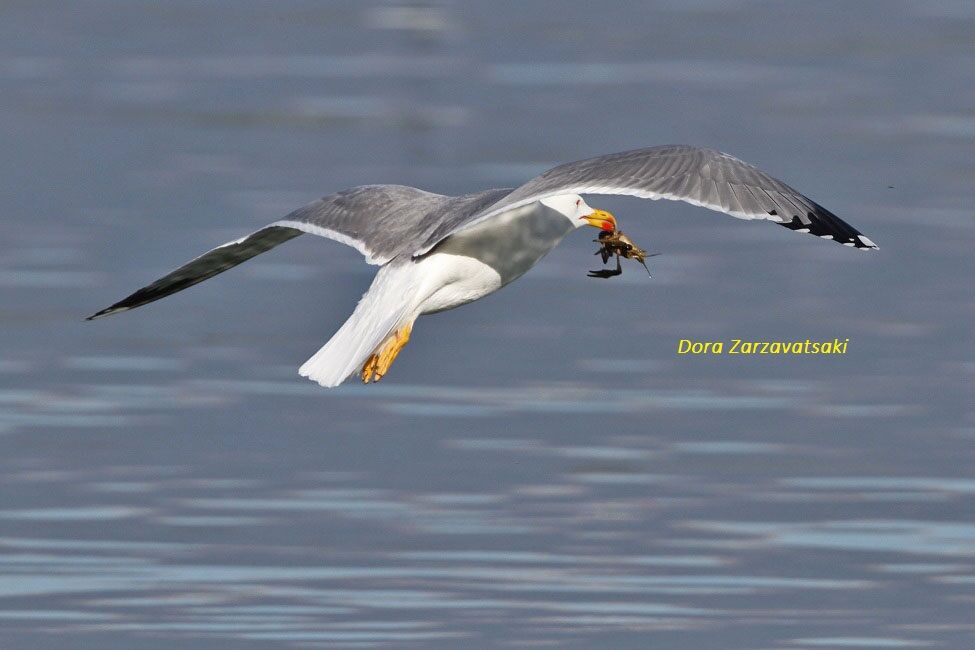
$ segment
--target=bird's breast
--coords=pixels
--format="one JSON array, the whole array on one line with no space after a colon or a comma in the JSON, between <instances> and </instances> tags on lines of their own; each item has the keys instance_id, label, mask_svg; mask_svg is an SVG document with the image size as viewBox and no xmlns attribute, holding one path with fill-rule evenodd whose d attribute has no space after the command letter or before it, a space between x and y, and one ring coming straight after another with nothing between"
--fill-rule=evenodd
<instances>
[{"instance_id":1,"label":"bird's breast","mask_svg":"<svg viewBox=\"0 0 975 650\"><path fill-rule=\"evenodd\" d=\"M443 241L434 251L470 257L494 269L500 277L502 286L516 279L525 273L576 228L571 220L555 210L540 203L535 203L503 213L469 228L460 230Z\"/></svg>"}]
</instances>

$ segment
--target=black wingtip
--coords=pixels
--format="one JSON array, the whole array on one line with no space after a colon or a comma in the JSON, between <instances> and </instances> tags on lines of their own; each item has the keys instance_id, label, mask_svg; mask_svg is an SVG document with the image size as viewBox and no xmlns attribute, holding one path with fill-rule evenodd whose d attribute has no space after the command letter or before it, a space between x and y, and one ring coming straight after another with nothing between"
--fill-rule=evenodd
<instances>
[{"instance_id":1,"label":"black wingtip","mask_svg":"<svg viewBox=\"0 0 975 650\"><path fill-rule=\"evenodd\" d=\"M807 212L804 218L794 214L789 221L777 221L778 224L792 230L804 233L809 233L820 238L833 241L858 250L875 250L879 248L872 240L829 211L817 204L812 204L812 209ZM774 210L768 213L774 216Z\"/></svg>"},{"instance_id":2,"label":"black wingtip","mask_svg":"<svg viewBox=\"0 0 975 650\"><path fill-rule=\"evenodd\" d=\"M119 312L128 310L128 307L121 307L114 305L85 318L86 321L90 321L96 319Z\"/></svg>"}]
</instances>

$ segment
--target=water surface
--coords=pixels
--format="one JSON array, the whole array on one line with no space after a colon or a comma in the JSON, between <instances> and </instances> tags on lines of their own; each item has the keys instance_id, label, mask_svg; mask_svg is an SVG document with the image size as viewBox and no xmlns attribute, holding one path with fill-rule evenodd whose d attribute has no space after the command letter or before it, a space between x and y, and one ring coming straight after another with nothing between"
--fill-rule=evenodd
<instances>
[{"instance_id":1,"label":"water surface","mask_svg":"<svg viewBox=\"0 0 975 650\"><path fill-rule=\"evenodd\" d=\"M341 647L970 648L975 642L975 506L971 271L975 162L975 10L959 2L770 4L754 2L555 3L103 2L0 4L0 172L4 234L0 242L0 646L14 648L62 648L65 640L99 648L278 648ZM374 272L351 249L303 237L210 282L135 312L92 323L80 320L211 246L240 236L321 195L356 184L396 181L450 194L516 184L560 161L668 141L714 146L759 164L857 225L882 247L876 256L683 205L592 196L655 252L652 281L637 267L611 282L589 280L593 244L579 233L513 286L470 307L420 320L410 345L382 385L325 391L295 372L345 319ZM677 339L732 339L850 339L849 354L827 358L678 357Z\"/></svg>"}]
</instances>

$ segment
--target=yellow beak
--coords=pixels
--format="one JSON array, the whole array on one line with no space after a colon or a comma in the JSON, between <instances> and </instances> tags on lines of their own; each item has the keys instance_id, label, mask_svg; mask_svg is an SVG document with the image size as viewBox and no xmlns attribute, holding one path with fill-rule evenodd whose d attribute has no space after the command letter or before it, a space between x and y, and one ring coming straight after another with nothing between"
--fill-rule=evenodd
<instances>
[{"instance_id":1,"label":"yellow beak","mask_svg":"<svg viewBox=\"0 0 975 650\"><path fill-rule=\"evenodd\" d=\"M587 225L604 230L616 230L617 225L615 217L607 211L596 209L590 214L579 218L586 221Z\"/></svg>"}]
</instances>

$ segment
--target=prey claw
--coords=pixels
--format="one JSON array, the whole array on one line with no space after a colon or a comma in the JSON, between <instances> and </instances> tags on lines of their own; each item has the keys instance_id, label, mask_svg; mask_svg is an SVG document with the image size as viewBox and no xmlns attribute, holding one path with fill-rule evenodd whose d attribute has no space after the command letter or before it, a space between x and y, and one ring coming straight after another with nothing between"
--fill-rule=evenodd
<instances>
[{"instance_id":1,"label":"prey claw","mask_svg":"<svg viewBox=\"0 0 975 650\"><path fill-rule=\"evenodd\" d=\"M617 276L622 274L621 264L619 255L616 256L616 269L602 269L594 271L590 270L588 274L588 277L607 279L611 277Z\"/></svg>"}]
</instances>

